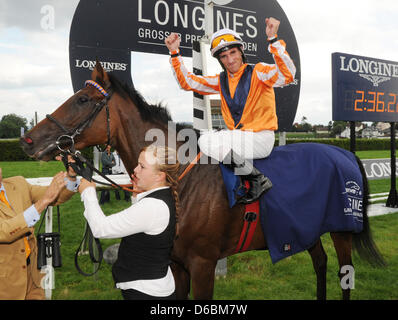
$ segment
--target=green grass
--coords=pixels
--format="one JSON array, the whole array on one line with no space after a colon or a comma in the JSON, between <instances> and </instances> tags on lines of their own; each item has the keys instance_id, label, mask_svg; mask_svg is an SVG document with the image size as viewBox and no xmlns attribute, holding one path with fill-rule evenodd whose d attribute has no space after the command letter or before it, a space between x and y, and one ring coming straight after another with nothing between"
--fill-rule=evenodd
<instances>
[{"instance_id":1,"label":"green grass","mask_svg":"<svg viewBox=\"0 0 398 320\"><path fill-rule=\"evenodd\" d=\"M220 278L215 281L214 298L223 300L236 299L316 299L316 280L310 256L306 251L283 260L273 265L270 259L268 251L252 251L228 257L228 275L224 278ZM83 205L78 194L69 201L61 206L61 248L63 267L55 269L55 288L53 292L53 299L62 300L85 300L89 299L102 300L117 300L122 299L119 290L115 289L111 274L111 267L103 261L99 272L94 277L84 277L77 272L74 265L74 255L83 235L84 230ZM354 254L353 260L355 268L355 288L352 292L351 299L398 299L398 283L397 279L398 269L398 213L370 218L370 223L374 239L388 264L386 268L373 268ZM28 162L0 162L4 177L16 175L22 175L28 178L44 176L52 176L63 168L61 163L53 161L48 163L26 161ZM328 255L327 292L328 299L341 299L341 292L337 275L338 265L335 251L330 236L327 234L321 237L325 250ZM120 211L129 206L128 202L115 200L114 193L111 191L111 202L103 206L104 214L109 214ZM389 179L370 181L372 193L389 191ZM91 272L93 267L86 255L78 259L84 267L86 272ZM120 241L120 239L100 240L104 250L109 246ZM56 230L56 218L54 214L54 230Z\"/></svg>"},{"instance_id":2,"label":"green grass","mask_svg":"<svg viewBox=\"0 0 398 320\"><path fill-rule=\"evenodd\" d=\"M3 170L2 169L3 178L15 176L23 176L27 178L50 177L53 176L60 171L64 171L65 169L62 162L58 161L51 161L47 162L41 161L17 161L13 162L5 161L1 161L0 166Z\"/></svg>"},{"instance_id":3,"label":"green grass","mask_svg":"<svg viewBox=\"0 0 398 320\"><path fill-rule=\"evenodd\" d=\"M283 260L273 265L270 259L268 251L252 251L228 257L228 273L226 277L217 279L215 283L214 298L222 300L239 299L316 299L316 280L310 256L306 251ZM107 263L103 262L99 272L94 277L85 277L79 274L74 266L74 254L80 243L84 231L83 206L79 195L75 195L70 201L61 206L61 249L63 264L61 268L56 269L56 281L52 299L70 300L101 299L111 300L122 299L119 290L115 289L111 274L111 268ZM398 299L398 282L394 280L398 272L398 213L370 218L370 222L374 239L388 264L387 268L373 268L354 254L353 260L355 268L355 288L352 292L352 299ZM327 233L322 238L323 245L328 255L327 291L328 299L341 299L341 292L337 275L338 269L337 257L330 237ZM103 206L103 210L107 214L119 211L128 206L128 202L115 200L111 192L111 202ZM100 241L104 249L120 240L103 240ZM90 263L84 264L88 257L84 257L83 265L86 272L91 272L93 267ZM54 231L57 226L54 220Z\"/></svg>"},{"instance_id":4,"label":"green grass","mask_svg":"<svg viewBox=\"0 0 398 320\"><path fill-rule=\"evenodd\" d=\"M267 251L253 251L236 255L228 258L228 272L226 277L216 280L215 287L215 299L288 299L306 300L316 299L316 279L310 256L306 251L285 259L273 265ZM355 270L355 288L351 293L351 299L376 300L398 299L398 283L397 279L398 265L398 213L369 218L374 240L388 264L387 268L373 268L354 254L353 259ZM330 236L326 233L321 239L328 257L327 284L327 299L341 299L341 291L338 276L337 278L338 266L337 257Z\"/></svg>"},{"instance_id":5,"label":"green grass","mask_svg":"<svg viewBox=\"0 0 398 320\"><path fill-rule=\"evenodd\" d=\"M308 139L315 138L316 136L316 134L312 132L287 132L286 134L286 138L289 139L297 139L295 138L302 139Z\"/></svg>"},{"instance_id":6,"label":"green grass","mask_svg":"<svg viewBox=\"0 0 398 320\"><path fill-rule=\"evenodd\" d=\"M391 157L391 153L390 150L374 150L370 151L356 151L355 154L361 159L374 159L385 158L389 158Z\"/></svg>"},{"instance_id":7,"label":"green grass","mask_svg":"<svg viewBox=\"0 0 398 320\"><path fill-rule=\"evenodd\" d=\"M391 180L389 179L382 179L378 180L370 180L368 181L370 194L381 193L385 192L389 192L391 188ZM397 178L396 183L398 186L398 180Z\"/></svg>"}]
</instances>

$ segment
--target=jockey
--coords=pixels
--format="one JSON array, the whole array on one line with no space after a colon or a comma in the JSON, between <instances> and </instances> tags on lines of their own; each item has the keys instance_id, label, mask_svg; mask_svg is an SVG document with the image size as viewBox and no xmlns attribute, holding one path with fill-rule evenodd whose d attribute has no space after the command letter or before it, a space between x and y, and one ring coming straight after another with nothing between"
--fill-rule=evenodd
<instances>
[{"instance_id":1,"label":"jockey","mask_svg":"<svg viewBox=\"0 0 398 320\"><path fill-rule=\"evenodd\" d=\"M282 87L293 81L296 69L293 62L285 49L285 42L276 38L280 22L273 18L266 18L266 33L269 45L268 49L274 59L275 64L258 63L254 65L245 63L246 59L243 49L243 41L237 33L228 29L223 29L213 34L210 48L212 56L218 59L224 71L215 76L203 76L195 75L187 70L181 57L179 48L180 38L176 33L172 33L165 39L165 43L171 55L170 62L177 81L182 89L196 92L202 95L213 94L220 94L221 100L221 111L228 130L215 131L211 130L202 134L198 143L202 152L228 166L250 184L250 188L244 197L240 199L237 203L251 203L272 187L271 181L257 170L252 164L252 159L266 158L271 152L275 141L274 132L277 128L278 124L276 112L274 87Z\"/></svg>"}]
</instances>

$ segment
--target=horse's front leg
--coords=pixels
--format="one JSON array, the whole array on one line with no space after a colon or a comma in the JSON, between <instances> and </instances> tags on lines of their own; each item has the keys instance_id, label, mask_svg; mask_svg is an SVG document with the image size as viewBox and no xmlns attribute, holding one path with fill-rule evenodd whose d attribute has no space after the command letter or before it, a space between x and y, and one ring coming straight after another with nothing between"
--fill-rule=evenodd
<instances>
[{"instance_id":1,"label":"horse's front leg","mask_svg":"<svg viewBox=\"0 0 398 320\"><path fill-rule=\"evenodd\" d=\"M213 298L215 271L217 260L214 261L205 259L201 257L197 256L193 259L190 265L192 284L193 298L197 300L209 300Z\"/></svg>"},{"instance_id":2,"label":"horse's front leg","mask_svg":"<svg viewBox=\"0 0 398 320\"><path fill-rule=\"evenodd\" d=\"M187 271L179 264L175 262L171 263L171 268L174 276L176 288L176 298L179 300L183 300L188 299L188 297L190 289L190 277Z\"/></svg>"}]
</instances>

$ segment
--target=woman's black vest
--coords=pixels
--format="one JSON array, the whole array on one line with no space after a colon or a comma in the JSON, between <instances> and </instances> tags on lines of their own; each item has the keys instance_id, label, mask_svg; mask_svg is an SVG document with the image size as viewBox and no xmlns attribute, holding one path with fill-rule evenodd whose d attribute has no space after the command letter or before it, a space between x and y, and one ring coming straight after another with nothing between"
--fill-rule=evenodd
<instances>
[{"instance_id":1,"label":"woman's black vest","mask_svg":"<svg viewBox=\"0 0 398 320\"><path fill-rule=\"evenodd\" d=\"M143 232L135 234L122 238L120 245L117 259L112 268L112 272L115 283L139 280L157 279L165 277L170 263L170 256L173 245L175 230L176 213L175 202L171 189L169 188L159 190L149 194L146 198L152 198L159 199L165 202L169 208L170 216L168 225L164 231L157 235L149 235ZM141 214L145 215L145 211Z\"/></svg>"}]
</instances>

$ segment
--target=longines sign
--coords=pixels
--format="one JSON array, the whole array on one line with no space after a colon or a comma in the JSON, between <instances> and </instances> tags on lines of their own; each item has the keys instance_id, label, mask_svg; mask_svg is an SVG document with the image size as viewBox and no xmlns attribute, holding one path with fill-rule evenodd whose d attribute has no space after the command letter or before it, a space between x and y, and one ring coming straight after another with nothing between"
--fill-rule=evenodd
<instances>
[{"instance_id":1,"label":"longines sign","mask_svg":"<svg viewBox=\"0 0 398 320\"><path fill-rule=\"evenodd\" d=\"M398 62L389 61L366 57L350 55L343 53L334 53L332 56L332 79L333 101L333 120L356 121L371 121L394 122L398 122Z\"/></svg>"},{"instance_id":2,"label":"longines sign","mask_svg":"<svg viewBox=\"0 0 398 320\"><path fill-rule=\"evenodd\" d=\"M103 68L106 72L119 71L126 71L127 69L127 65L129 65L125 63L111 62L101 61L100 63ZM75 59L75 67L78 68L83 68L91 70L94 70L96 63L96 61L92 60L83 60Z\"/></svg>"},{"instance_id":3,"label":"longines sign","mask_svg":"<svg viewBox=\"0 0 398 320\"><path fill-rule=\"evenodd\" d=\"M74 92L78 91L89 77L94 61L98 58L102 63L105 69L111 71L121 80L129 85L133 84L131 77L131 51L163 54L167 55L168 51L163 40L172 32L179 33L181 38L181 51L183 56L192 57L192 43L204 36L205 18L204 0L81 0L77 6L71 26L69 46L70 52L70 67ZM274 17L281 21L278 34L287 44L287 49L295 64L297 70L294 83L281 90L275 89L278 117L280 130L289 130L294 120L298 103L300 88L300 60L298 48L294 33L287 17L276 0L224 0L222 5L214 5L213 15L214 23L214 29L227 28L233 29L241 35L244 42L245 51L249 63L256 63L260 61L273 64L272 54L268 53L265 30L265 17Z\"/></svg>"},{"instance_id":4,"label":"longines sign","mask_svg":"<svg viewBox=\"0 0 398 320\"><path fill-rule=\"evenodd\" d=\"M370 180L383 179L387 179L391 177L391 159L387 158L385 159L373 159L361 160L364 166L367 178ZM398 164L397 162L397 166L398 168Z\"/></svg>"},{"instance_id":5,"label":"longines sign","mask_svg":"<svg viewBox=\"0 0 398 320\"><path fill-rule=\"evenodd\" d=\"M199 40L203 34L205 19L205 13L203 1L178 1L168 2L161 0L138 0L137 5L137 37L135 40L138 50L159 52L157 45L163 46L164 40L171 32L178 32L181 38L181 48L185 48L187 52L186 54L190 54L193 41ZM255 57L258 53L259 40L262 45L261 49L264 43L264 20L259 21L260 17L258 12L261 7L257 1L230 1L229 7L214 6L214 25L215 31L226 27L234 30L243 37L247 54Z\"/></svg>"},{"instance_id":6,"label":"longines sign","mask_svg":"<svg viewBox=\"0 0 398 320\"><path fill-rule=\"evenodd\" d=\"M347 57L340 54L340 71L344 71L356 73L361 77L368 80L372 83L374 87L378 87L379 83L391 80L392 76L398 78L398 64L372 60L359 57Z\"/></svg>"}]
</instances>

